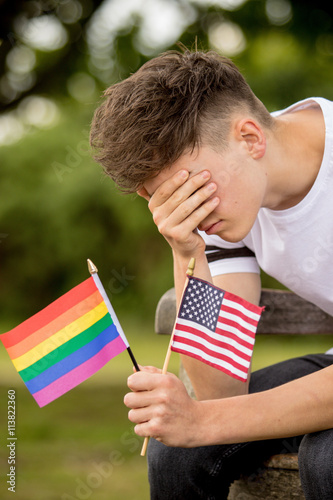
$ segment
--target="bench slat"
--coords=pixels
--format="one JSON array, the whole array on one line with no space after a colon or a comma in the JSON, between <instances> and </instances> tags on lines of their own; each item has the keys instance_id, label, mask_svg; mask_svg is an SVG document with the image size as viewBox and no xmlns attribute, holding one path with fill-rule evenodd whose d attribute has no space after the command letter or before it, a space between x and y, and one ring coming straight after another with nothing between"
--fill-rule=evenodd
<instances>
[{"instance_id":1,"label":"bench slat","mask_svg":"<svg viewBox=\"0 0 333 500\"><path fill-rule=\"evenodd\" d=\"M282 334L295 335L333 334L333 317L324 312L318 307L293 293L288 291L278 290L263 289L260 304L265 306L265 310L259 323L258 328L258 334L267 334L280 335ZM155 320L155 331L159 334L171 334L176 316L176 301L174 288L171 288L162 296L157 306Z\"/></svg>"}]
</instances>

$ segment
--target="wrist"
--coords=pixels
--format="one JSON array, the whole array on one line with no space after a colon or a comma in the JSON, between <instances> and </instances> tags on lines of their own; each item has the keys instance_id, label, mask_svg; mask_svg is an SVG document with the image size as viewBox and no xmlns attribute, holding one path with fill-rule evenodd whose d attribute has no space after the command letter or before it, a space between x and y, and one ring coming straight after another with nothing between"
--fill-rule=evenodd
<instances>
[{"instance_id":1,"label":"wrist","mask_svg":"<svg viewBox=\"0 0 333 500\"><path fill-rule=\"evenodd\" d=\"M171 246L174 257L176 257L180 259L188 260L193 257L196 258L200 258L201 256L205 256L205 248L206 246L204 241L200 237L200 241L195 245L192 245L187 247L181 246Z\"/></svg>"},{"instance_id":2,"label":"wrist","mask_svg":"<svg viewBox=\"0 0 333 500\"><path fill-rule=\"evenodd\" d=\"M223 401L219 400L209 400L201 401L193 400L194 406L192 411L193 421L193 427L187 442L189 447L209 446L230 443L230 439L228 442L228 432L223 409Z\"/></svg>"},{"instance_id":3,"label":"wrist","mask_svg":"<svg viewBox=\"0 0 333 500\"><path fill-rule=\"evenodd\" d=\"M187 269L191 258L195 258L194 276L198 277L212 283L212 280L209 268L207 259L205 254L204 249L200 252L194 252L193 254L185 256L174 251L173 252L174 281L176 291L177 303L179 305L183 291L186 278Z\"/></svg>"},{"instance_id":4,"label":"wrist","mask_svg":"<svg viewBox=\"0 0 333 500\"><path fill-rule=\"evenodd\" d=\"M187 446L192 448L193 447L205 446L207 441L207 432L210 432L207 428L207 419L206 406L203 401L191 400L193 401L192 416L192 424Z\"/></svg>"}]
</instances>

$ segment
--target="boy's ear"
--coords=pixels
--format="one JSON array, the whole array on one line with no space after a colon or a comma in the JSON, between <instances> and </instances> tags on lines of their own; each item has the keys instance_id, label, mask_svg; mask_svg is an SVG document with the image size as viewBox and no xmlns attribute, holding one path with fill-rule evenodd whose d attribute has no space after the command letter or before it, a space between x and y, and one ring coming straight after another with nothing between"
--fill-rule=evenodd
<instances>
[{"instance_id":1,"label":"boy's ear","mask_svg":"<svg viewBox=\"0 0 333 500\"><path fill-rule=\"evenodd\" d=\"M236 139L244 143L249 153L253 159L259 159L263 157L265 153L266 149L266 137L264 132L261 126L254 120L250 118L244 118L246 119L239 120L236 125L235 128Z\"/></svg>"}]
</instances>

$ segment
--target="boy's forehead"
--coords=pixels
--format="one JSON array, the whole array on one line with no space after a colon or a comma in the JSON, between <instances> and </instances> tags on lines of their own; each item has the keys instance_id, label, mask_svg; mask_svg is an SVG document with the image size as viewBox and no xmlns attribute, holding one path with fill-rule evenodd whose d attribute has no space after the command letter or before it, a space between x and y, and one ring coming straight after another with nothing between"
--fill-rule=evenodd
<instances>
[{"instance_id":1,"label":"boy's forehead","mask_svg":"<svg viewBox=\"0 0 333 500\"><path fill-rule=\"evenodd\" d=\"M186 154L181 157L170 167L163 169L160 173L153 177L145 181L143 185L149 197L151 197L159 186L166 181L182 170L185 170L189 172L189 178L202 170L206 168L203 161L199 161L199 158L190 154Z\"/></svg>"},{"instance_id":2,"label":"boy's forehead","mask_svg":"<svg viewBox=\"0 0 333 500\"><path fill-rule=\"evenodd\" d=\"M146 190L148 195L151 197L159 186L164 182L171 178L173 175L177 173L177 170L172 167L170 169L170 167L163 170L158 174L151 178L145 181L144 185L143 186ZM181 170L181 168L178 169Z\"/></svg>"}]
</instances>

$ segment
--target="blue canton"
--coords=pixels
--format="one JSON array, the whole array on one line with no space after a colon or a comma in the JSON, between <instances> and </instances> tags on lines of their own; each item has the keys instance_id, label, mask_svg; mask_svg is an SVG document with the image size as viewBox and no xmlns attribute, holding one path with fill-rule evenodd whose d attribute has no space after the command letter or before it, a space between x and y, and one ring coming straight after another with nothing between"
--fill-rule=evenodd
<instances>
[{"instance_id":1,"label":"blue canton","mask_svg":"<svg viewBox=\"0 0 333 500\"><path fill-rule=\"evenodd\" d=\"M199 281L196 279L189 278L189 282L182 300L181 308L179 313L179 317L186 320L194 322L214 332L215 331L224 294L224 292L206 283Z\"/></svg>"}]
</instances>

